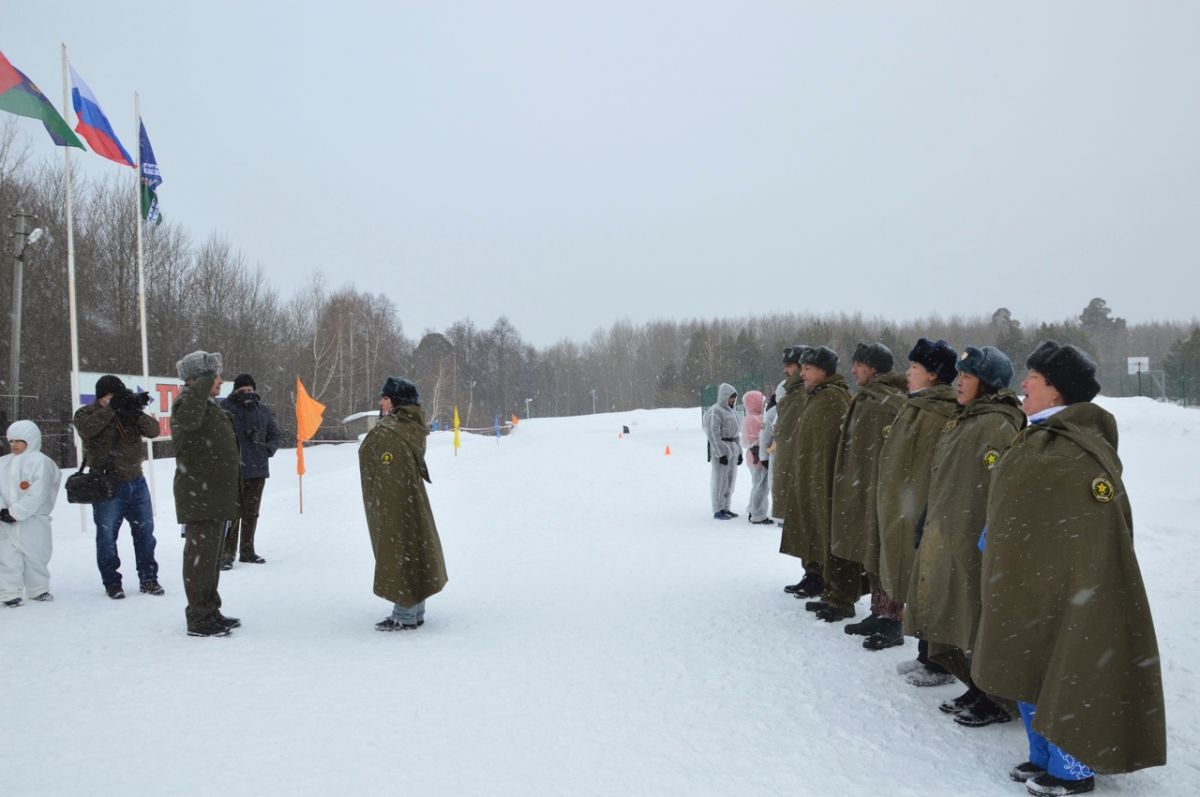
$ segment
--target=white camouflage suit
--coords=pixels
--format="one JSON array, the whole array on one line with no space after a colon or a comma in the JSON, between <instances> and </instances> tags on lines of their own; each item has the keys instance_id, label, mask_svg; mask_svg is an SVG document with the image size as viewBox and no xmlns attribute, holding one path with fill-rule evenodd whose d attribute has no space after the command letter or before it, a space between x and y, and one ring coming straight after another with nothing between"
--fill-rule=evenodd
<instances>
[{"instance_id":1,"label":"white camouflage suit","mask_svg":"<svg viewBox=\"0 0 1200 797\"><path fill-rule=\"evenodd\" d=\"M713 512L729 511L742 451L739 438L740 426L738 415L728 405L729 397L738 395L736 390L731 384L723 383L718 388L718 401L705 413L705 430L711 449L711 492ZM727 459L723 465L720 460L723 456Z\"/></svg>"},{"instance_id":2,"label":"white camouflage suit","mask_svg":"<svg viewBox=\"0 0 1200 797\"><path fill-rule=\"evenodd\" d=\"M32 421L21 420L9 425L7 432L8 441L19 440L27 443L27 449L21 454L8 454L0 458L0 504L16 522L0 522L0 602L24 597L35 598L49 591L50 576L48 566L52 551L52 543L50 514L54 507L61 478L61 471L51 459L41 453L41 433Z\"/></svg>"}]
</instances>

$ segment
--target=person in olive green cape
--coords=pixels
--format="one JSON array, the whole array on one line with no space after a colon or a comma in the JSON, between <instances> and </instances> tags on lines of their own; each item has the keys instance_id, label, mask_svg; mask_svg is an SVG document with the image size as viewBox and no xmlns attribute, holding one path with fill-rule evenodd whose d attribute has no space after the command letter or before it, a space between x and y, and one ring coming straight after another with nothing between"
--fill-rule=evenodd
<instances>
[{"instance_id":1,"label":"person in olive green cape","mask_svg":"<svg viewBox=\"0 0 1200 797\"><path fill-rule=\"evenodd\" d=\"M1121 773L1166 763L1165 717L1159 654L1153 621L1133 543L1132 514L1117 451L1117 427L1113 416L1090 401L1099 391L1094 360L1075 347L1046 341L1028 358L1029 374L1022 385L1030 423L993 469L982 558L982 608L971 673L979 688L1020 702L1030 741L1030 760L1009 772L1035 794L1076 793L1092 789L1090 772Z\"/></svg>"},{"instance_id":2,"label":"person in olive green cape","mask_svg":"<svg viewBox=\"0 0 1200 797\"><path fill-rule=\"evenodd\" d=\"M805 608L829 623L853 616L853 605L858 598L861 569L852 563L832 557L829 550L834 470L842 418L850 401L846 380L837 372L838 356L831 348L820 346L807 348L801 356L801 371L808 397L795 437L799 451L791 491L797 509L787 522L794 523L803 562L819 574L821 582L820 600L808 601Z\"/></svg>"},{"instance_id":3,"label":"person in olive green cape","mask_svg":"<svg viewBox=\"0 0 1200 797\"><path fill-rule=\"evenodd\" d=\"M885 441L880 453L876 507L878 522L879 577L881 590L880 604L891 602L893 608L905 602L918 536L924 519L934 447L949 421L958 411L952 383L956 375L957 354L944 340L930 341L922 337L908 355L910 363L906 376L910 396L889 428L885 428ZM893 613L880 622L878 629L864 640L864 647L873 650L903 644L899 613Z\"/></svg>"},{"instance_id":4,"label":"person in olive green cape","mask_svg":"<svg viewBox=\"0 0 1200 797\"><path fill-rule=\"evenodd\" d=\"M231 415L214 402L222 383L220 354L197 351L187 355L177 363L177 372L186 385L174 401L170 423L176 458L174 494L177 519L184 527L183 579L188 603L186 613L188 632L190 636L225 636L241 624L239 619L222 616L220 610L222 603L218 591L221 553L229 523L240 516L240 455L238 438Z\"/></svg>"},{"instance_id":5,"label":"person in olive green cape","mask_svg":"<svg viewBox=\"0 0 1200 797\"><path fill-rule=\"evenodd\" d=\"M808 399L800 369L800 356L809 346L798 344L784 350L785 395L777 403L777 416L774 428L774 450L770 458L772 474L772 501L774 515L782 519L780 552L798 558L803 556L797 523L798 509L795 486L797 461L801 452L796 439L796 433ZM805 574L801 581L783 588L790 594L796 594L798 590L808 594L820 594L809 592L819 575L805 563Z\"/></svg>"},{"instance_id":6,"label":"person in olive green cape","mask_svg":"<svg viewBox=\"0 0 1200 797\"><path fill-rule=\"evenodd\" d=\"M1008 388L1014 372L1010 359L995 347L967 347L958 360L957 401L962 409L939 439L934 451L926 519L911 578L903 621L904 634L929 642L929 657L967 685L967 692L940 707L961 725L975 727L1011 720L1011 714L975 686L970 677L969 654L973 646L980 608L980 556L978 537L986 522L986 507L992 468L1026 422L1019 397Z\"/></svg>"},{"instance_id":7,"label":"person in olive green cape","mask_svg":"<svg viewBox=\"0 0 1200 797\"><path fill-rule=\"evenodd\" d=\"M878 519L876 513L876 496L879 454L884 441L883 429L893 422L897 413L907 398L905 378L893 372L894 356L882 342L868 344L858 343L853 354L851 373L859 389L853 396L842 423L834 474L830 551L832 555L859 564L870 576L873 588L871 612L867 620L847 626L847 633L867 635L874 631L882 610L876 601L878 560Z\"/></svg>"},{"instance_id":8,"label":"person in olive green cape","mask_svg":"<svg viewBox=\"0 0 1200 797\"><path fill-rule=\"evenodd\" d=\"M427 430L415 385L407 379L389 377L381 392L380 405L383 416L365 437L359 451L360 477L369 535L376 562L373 591L376 595L393 603L393 614L375 626L380 631L413 630L424 624L425 599L443 590L448 579L440 540L425 487L430 478L425 461Z\"/></svg>"}]
</instances>

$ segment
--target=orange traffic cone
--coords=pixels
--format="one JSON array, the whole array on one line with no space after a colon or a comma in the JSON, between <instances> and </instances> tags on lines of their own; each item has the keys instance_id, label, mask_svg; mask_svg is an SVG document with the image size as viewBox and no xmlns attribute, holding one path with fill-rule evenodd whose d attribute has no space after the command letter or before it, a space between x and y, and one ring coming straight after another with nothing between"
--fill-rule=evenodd
<instances>
[{"instance_id":1,"label":"orange traffic cone","mask_svg":"<svg viewBox=\"0 0 1200 797\"><path fill-rule=\"evenodd\" d=\"M671 449L669 445L667 445L665 451L665 455L670 457L671 453Z\"/></svg>"}]
</instances>

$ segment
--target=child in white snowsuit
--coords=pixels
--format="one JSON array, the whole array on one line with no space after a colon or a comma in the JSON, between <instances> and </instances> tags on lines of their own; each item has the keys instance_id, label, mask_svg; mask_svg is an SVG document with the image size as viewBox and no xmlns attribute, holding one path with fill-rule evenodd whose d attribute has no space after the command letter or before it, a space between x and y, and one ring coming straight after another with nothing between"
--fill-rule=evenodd
<instances>
[{"instance_id":1,"label":"child in white snowsuit","mask_svg":"<svg viewBox=\"0 0 1200 797\"><path fill-rule=\"evenodd\" d=\"M34 600L50 601L48 564L52 551L51 520L50 515L54 507L61 478L61 471L50 458L41 453L41 432L33 421L19 420L10 425L6 431L12 452L0 458L0 603L8 607L20 607L23 595Z\"/></svg>"}]
</instances>

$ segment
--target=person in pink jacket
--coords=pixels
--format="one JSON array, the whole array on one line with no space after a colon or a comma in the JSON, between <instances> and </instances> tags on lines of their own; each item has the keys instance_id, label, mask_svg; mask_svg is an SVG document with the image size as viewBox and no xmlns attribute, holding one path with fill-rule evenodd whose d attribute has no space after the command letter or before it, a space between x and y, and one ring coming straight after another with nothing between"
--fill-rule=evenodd
<instances>
[{"instance_id":1,"label":"person in pink jacket","mask_svg":"<svg viewBox=\"0 0 1200 797\"><path fill-rule=\"evenodd\" d=\"M762 525L773 525L774 521L769 516L770 491L767 466L760 455L759 441L764 419L764 394L760 391L748 391L742 399L746 414L741 429L742 445L748 449L745 458L746 465L750 471L752 482L752 490L747 515L750 523Z\"/></svg>"}]
</instances>

